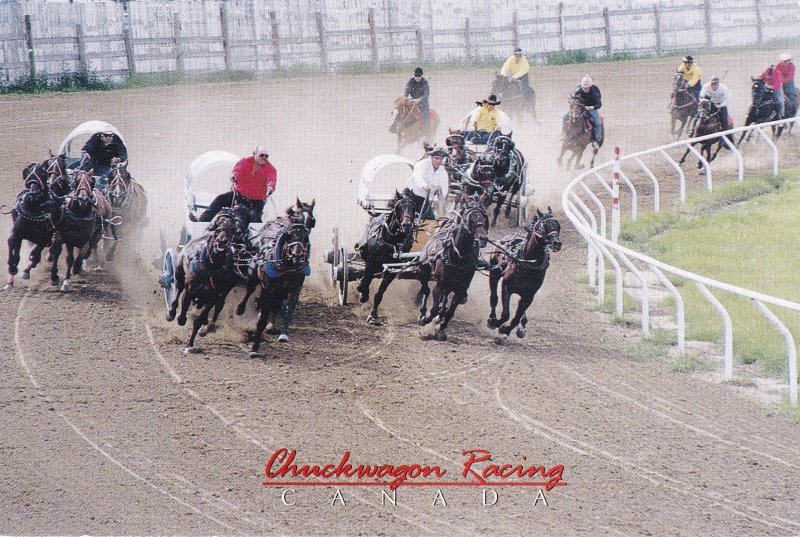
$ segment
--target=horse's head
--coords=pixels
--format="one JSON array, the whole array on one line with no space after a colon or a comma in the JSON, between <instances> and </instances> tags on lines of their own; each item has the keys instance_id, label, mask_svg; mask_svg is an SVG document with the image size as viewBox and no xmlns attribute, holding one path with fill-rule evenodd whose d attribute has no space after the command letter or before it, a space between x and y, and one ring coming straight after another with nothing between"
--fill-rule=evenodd
<instances>
[{"instance_id":1,"label":"horse's head","mask_svg":"<svg viewBox=\"0 0 800 537\"><path fill-rule=\"evenodd\" d=\"M410 189L406 188L402 193L397 192L392 205L392 211L387 223L391 227L397 227L404 236L412 232L415 215L415 205L412 193Z\"/></svg>"},{"instance_id":2,"label":"horse's head","mask_svg":"<svg viewBox=\"0 0 800 537\"><path fill-rule=\"evenodd\" d=\"M309 230L304 223L290 220L287 224L287 228L284 235L280 254L280 263L283 268L290 270L302 268L307 265L310 245L309 234Z\"/></svg>"},{"instance_id":3,"label":"horse's head","mask_svg":"<svg viewBox=\"0 0 800 537\"><path fill-rule=\"evenodd\" d=\"M117 207L121 206L127 198L130 184L130 176L124 164L119 163L112 167L108 177L107 195L113 207Z\"/></svg>"},{"instance_id":4,"label":"horse's head","mask_svg":"<svg viewBox=\"0 0 800 537\"><path fill-rule=\"evenodd\" d=\"M771 99L773 93L771 89L767 87L766 83L760 79L751 77L752 82L751 89L751 95L753 104L758 104L767 99Z\"/></svg>"},{"instance_id":5,"label":"horse's head","mask_svg":"<svg viewBox=\"0 0 800 537\"><path fill-rule=\"evenodd\" d=\"M682 73L676 72L673 77L672 90L672 94L673 96L686 91L688 87L687 82Z\"/></svg>"},{"instance_id":6,"label":"horse's head","mask_svg":"<svg viewBox=\"0 0 800 537\"><path fill-rule=\"evenodd\" d=\"M26 190L33 195L46 195L48 191L48 186L46 168L46 160L45 163L33 164L28 165L23 171L23 183Z\"/></svg>"},{"instance_id":7,"label":"horse's head","mask_svg":"<svg viewBox=\"0 0 800 537\"><path fill-rule=\"evenodd\" d=\"M397 133L413 119L412 113L415 109L417 104L414 100L401 96L394 100L394 108L391 114L391 123L389 129L389 133Z\"/></svg>"},{"instance_id":8,"label":"horse's head","mask_svg":"<svg viewBox=\"0 0 800 537\"><path fill-rule=\"evenodd\" d=\"M489 221L485 205L476 195L467 199L463 205L460 215L461 223L462 227L472 236L473 240L481 248L485 247L488 241L488 235Z\"/></svg>"},{"instance_id":9,"label":"horse's head","mask_svg":"<svg viewBox=\"0 0 800 537\"><path fill-rule=\"evenodd\" d=\"M212 261L218 259L222 256L227 254L232 243L235 239L238 233L236 219L231 211L222 211L216 215L208 229L207 250Z\"/></svg>"},{"instance_id":10,"label":"horse's head","mask_svg":"<svg viewBox=\"0 0 800 537\"><path fill-rule=\"evenodd\" d=\"M569 105L569 119L574 122L583 121L584 116L585 112L585 107L581 101L575 97L571 97Z\"/></svg>"},{"instance_id":11,"label":"horse's head","mask_svg":"<svg viewBox=\"0 0 800 537\"><path fill-rule=\"evenodd\" d=\"M498 155L506 156L510 154L513 149L514 149L515 145L509 136L502 135L495 138L490 145L490 149Z\"/></svg>"},{"instance_id":12,"label":"horse's head","mask_svg":"<svg viewBox=\"0 0 800 537\"><path fill-rule=\"evenodd\" d=\"M543 213L537 209L537 212L532 223L525 246L525 251L528 252L537 244L545 248L548 248L555 252L561 251L562 243L560 236L560 224L555 218L552 213L552 209L548 206L548 213Z\"/></svg>"},{"instance_id":13,"label":"horse's head","mask_svg":"<svg viewBox=\"0 0 800 537\"><path fill-rule=\"evenodd\" d=\"M47 161L47 167L48 185L52 194L59 197L65 197L72 189L72 181L67 172L66 163L66 157L64 153L60 155L52 155Z\"/></svg>"},{"instance_id":14,"label":"horse's head","mask_svg":"<svg viewBox=\"0 0 800 537\"><path fill-rule=\"evenodd\" d=\"M67 200L67 207L72 211L79 214L88 212L95 203L95 199L93 191L94 187L93 169L89 170L79 170L75 177L75 187Z\"/></svg>"},{"instance_id":15,"label":"horse's head","mask_svg":"<svg viewBox=\"0 0 800 537\"><path fill-rule=\"evenodd\" d=\"M483 188L485 189L496 181L495 163L496 157L490 154L484 154L476 161L472 169L472 180Z\"/></svg>"},{"instance_id":16,"label":"horse's head","mask_svg":"<svg viewBox=\"0 0 800 537\"><path fill-rule=\"evenodd\" d=\"M302 202L296 197L296 204L286 210L290 221L304 225L309 231L315 227L316 221L313 213L315 205L315 199L312 199L311 203Z\"/></svg>"}]
</instances>

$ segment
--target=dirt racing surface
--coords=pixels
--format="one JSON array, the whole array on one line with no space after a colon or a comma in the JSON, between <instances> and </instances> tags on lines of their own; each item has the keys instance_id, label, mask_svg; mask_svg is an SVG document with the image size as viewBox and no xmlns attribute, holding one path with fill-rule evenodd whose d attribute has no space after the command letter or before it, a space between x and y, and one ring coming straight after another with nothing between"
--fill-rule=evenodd
<instances>
[{"instance_id":1,"label":"dirt racing surface","mask_svg":"<svg viewBox=\"0 0 800 537\"><path fill-rule=\"evenodd\" d=\"M381 308L382 326L367 325L365 306L339 307L320 258L335 225L354 243L368 218L354 201L361 167L371 156L394 151L394 139L387 131L391 100L401 92L407 75L318 78L153 88L120 92L8 97L1 99L0 164L3 203L12 204L24 163L44 158L78 123L95 118L108 120L125 134L132 173L146 188L150 203L148 227L140 241L129 241L127 257L73 281L73 290L65 295L49 284L46 266L0 296L0 455L0 534L361 535L800 535L800 428L788 418L727 386L671 371L664 363L635 352L640 333L620 329L591 309L593 297L584 282L586 247L560 211L559 193L572 175L554 166L566 98L585 72L591 75L603 92L606 141L598 161L610 159L615 144L630 152L669 141L667 105L675 59L533 69L540 123L518 122L514 136L529 161L536 192L531 207L551 205L562 222L563 251L554 255L546 280L530 309L528 337L500 342L485 326L488 310L487 278L477 275L467 304L458 309L447 341L423 340L412 301L417 288L408 282L393 283ZM231 294L218 332L198 340L199 354L181 352L190 330L164 321L165 309L153 261L160 253L159 230L174 249L185 219L184 178L189 163L203 151L222 149L245 155L257 144L265 144L278 171L277 207L316 198L318 223L313 232L313 276L307 281L288 344L267 335L263 359L249 358L246 338L256 319L251 306L242 318L231 315L241 290ZM391 503L382 486L336 486L323 479L304 479L324 486L263 486L265 463L280 448L297 451L295 464L337 465L347 451L351 465L426 465L444 470L439 486L399 486ZM425 68L432 88L431 106L443 117L438 139L489 91L490 71L441 71ZM776 58L778 51L696 57L707 78L718 73L733 92L732 116L741 124L749 102L749 79ZM471 486L489 465L542 466L552 478L562 466L560 486ZM797 137L790 137L779 145L797 157ZM414 159L421 153L416 146L403 153ZM511 228L492 229L493 239Z\"/></svg>"}]
</instances>

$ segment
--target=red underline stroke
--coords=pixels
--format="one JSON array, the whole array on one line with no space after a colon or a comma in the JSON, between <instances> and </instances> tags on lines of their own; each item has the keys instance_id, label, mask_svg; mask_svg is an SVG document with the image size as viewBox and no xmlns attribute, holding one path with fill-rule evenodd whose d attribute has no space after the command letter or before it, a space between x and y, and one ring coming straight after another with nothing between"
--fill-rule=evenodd
<instances>
[{"instance_id":1,"label":"red underline stroke","mask_svg":"<svg viewBox=\"0 0 800 537\"><path fill-rule=\"evenodd\" d=\"M327 482L291 481L265 481L261 483L265 486L310 486L315 487L334 486L338 487L373 486L385 486L398 485L398 487L428 486L445 487L457 486L466 487L529 487L533 486L538 487L567 486L566 482L561 482L554 484L546 482L470 482L456 481L428 482L405 482L397 484L388 481L384 482L355 482L349 481Z\"/></svg>"}]
</instances>

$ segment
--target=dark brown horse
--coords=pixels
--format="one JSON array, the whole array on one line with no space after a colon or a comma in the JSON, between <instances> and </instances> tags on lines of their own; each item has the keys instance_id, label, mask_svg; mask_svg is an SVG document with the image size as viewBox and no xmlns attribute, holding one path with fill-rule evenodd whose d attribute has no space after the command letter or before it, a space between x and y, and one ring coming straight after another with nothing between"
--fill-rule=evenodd
<instances>
[{"instance_id":1,"label":"dark brown horse","mask_svg":"<svg viewBox=\"0 0 800 537\"><path fill-rule=\"evenodd\" d=\"M441 340L446 340L446 329L458 306L466 300L469 287L480 262L480 248L487 244L489 222L484 202L477 199L464 200L458 218L448 226L433 234L421 254L419 279L421 283L422 304L420 309L419 324L426 325L435 319L436 337ZM429 283L432 279L434 283L431 311L427 312L427 301L430 294Z\"/></svg>"},{"instance_id":2,"label":"dark brown horse","mask_svg":"<svg viewBox=\"0 0 800 537\"><path fill-rule=\"evenodd\" d=\"M132 179L124 164L118 163L112 167L108 177L108 186L106 190L106 196L112 208L112 217L110 226L113 240L109 249L106 253L106 260L112 261L118 242L126 234L132 233L143 225L147 209L147 199L144 189L139 183Z\"/></svg>"},{"instance_id":3,"label":"dark brown horse","mask_svg":"<svg viewBox=\"0 0 800 537\"><path fill-rule=\"evenodd\" d=\"M728 130L722 126L717 108L710 99L701 99L699 106L699 113L694 123L694 128L690 134L690 138L696 138ZM724 145L723 138L728 140L727 136L719 136L691 144L693 145L700 144L700 153L709 163L715 159L720 150ZM683 156L678 163L683 164L691 150L687 147ZM698 161L697 168L703 168L702 162ZM712 148L716 145L716 149Z\"/></svg>"},{"instance_id":4,"label":"dark brown horse","mask_svg":"<svg viewBox=\"0 0 800 537\"><path fill-rule=\"evenodd\" d=\"M591 133L592 127L588 114L583 104L576 97L570 100L569 112L564 118L562 128L562 143L557 165L562 166L562 158L568 149L572 154L567 161L567 167L574 158L575 169L582 169L581 159L586 148L592 141ZM592 148L593 152L590 164L590 168L594 166L594 161L597 153L603 142L603 133L599 142ZM600 131L604 133L604 129Z\"/></svg>"},{"instance_id":5,"label":"dark brown horse","mask_svg":"<svg viewBox=\"0 0 800 537\"><path fill-rule=\"evenodd\" d=\"M374 297L373 307L367 319L370 324L378 324L378 308L385 292L397 275L383 270L384 264L399 262L399 254L409 252L414 242L415 226L415 204L411 191L407 189L402 193L397 193L393 202L391 212L379 215L372 218L361 241L355 246L365 264L363 275L357 289L360 293L360 303L369 301L371 281L379 274L383 273L380 285Z\"/></svg>"},{"instance_id":6,"label":"dark brown horse","mask_svg":"<svg viewBox=\"0 0 800 537\"><path fill-rule=\"evenodd\" d=\"M778 106L774 99L774 92L762 80L751 77L751 103L745 121L745 127L749 125L774 121L779 119ZM771 126L772 132L773 140L777 140L781 135L785 125ZM748 142L753 132L753 130L742 132L736 146L741 144L746 135Z\"/></svg>"},{"instance_id":7,"label":"dark brown horse","mask_svg":"<svg viewBox=\"0 0 800 537\"><path fill-rule=\"evenodd\" d=\"M16 203L11 212L12 222L12 229L8 239L8 281L3 289L13 289L20 259L22 243L26 240L35 245L29 256L29 263L23 272L22 278L27 280L30 276L30 271L40 262L43 249L51 244L54 230L51 219L52 203L47 175L47 161L28 165L23 172L23 182L24 188L17 196Z\"/></svg>"},{"instance_id":8,"label":"dark brown horse","mask_svg":"<svg viewBox=\"0 0 800 537\"><path fill-rule=\"evenodd\" d=\"M63 203L53 211L52 216L55 229L53 244L50 251L52 256L51 283L57 286L60 280L58 274L58 261L63 245L67 251L67 268L65 277L61 285L61 291L70 291L72 272L81 273L84 260L96 249L102 236L104 228L111 218L111 206L100 192L94 188L92 170L87 171L78 171L75 177L75 189L64 198Z\"/></svg>"},{"instance_id":9,"label":"dark brown horse","mask_svg":"<svg viewBox=\"0 0 800 537\"><path fill-rule=\"evenodd\" d=\"M542 213L537 209L537 214L525 235L514 233L504 236L497 244L497 248L490 254L490 274L489 278L491 311L487 323L490 328L498 328L501 334L508 335L517 327L517 337L524 338L527 322L526 311L531 304L537 291L541 288L550 262L550 251L559 252L562 245L560 237L560 225L552 214L552 210L548 207L548 213ZM502 313L500 319L496 318L496 308L498 301L497 285L502 279ZM513 293L520 297L514 317L506 324L510 317L510 298Z\"/></svg>"},{"instance_id":10,"label":"dark brown horse","mask_svg":"<svg viewBox=\"0 0 800 537\"><path fill-rule=\"evenodd\" d=\"M682 73L675 73L673 80L672 89L669 108L671 121L671 133L676 139L680 138L689 119L695 116L698 107L698 103L693 93L688 90L688 84Z\"/></svg>"},{"instance_id":11,"label":"dark brown horse","mask_svg":"<svg viewBox=\"0 0 800 537\"><path fill-rule=\"evenodd\" d=\"M260 348L262 334L267 327L272 325L273 319L278 313L282 313L283 325L278 341L285 342L289 340L288 332L294 312L299 302L299 298L306 276L310 275L310 233L315 224L313 213L315 199L308 205L297 200L297 204L287 210L287 218L281 223L266 223L261 233L260 259L257 263L256 278L250 280L262 289L257 302L259 313L250 355L254 357L261 355ZM237 309L237 313L244 310L244 305L255 287L249 282L247 294Z\"/></svg>"},{"instance_id":12,"label":"dark brown horse","mask_svg":"<svg viewBox=\"0 0 800 537\"><path fill-rule=\"evenodd\" d=\"M433 140L439 124L439 118L435 111L429 109L430 123L423 122L422 110L418 101L404 97L400 97L395 100L389 132L397 134L397 152L418 139L428 143Z\"/></svg>"},{"instance_id":13,"label":"dark brown horse","mask_svg":"<svg viewBox=\"0 0 800 537\"><path fill-rule=\"evenodd\" d=\"M192 240L185 245L176 264L175 275L177 293L166 317L167 321L175 320L179 299L183 293L183 299L177 321L180 326L184 326L187 321L189 307L193 303L200 310L200 314L194 319L192 332L184 349L186 353L195 352L194 342L202 326L208 323L211 308L216 306L221 310L228 295L236 283L237 277L233 269L233 258L231 243L236 232L236 222L229 212L221 212L215 217L206 233Z\"/></svg>"}]
</instances>

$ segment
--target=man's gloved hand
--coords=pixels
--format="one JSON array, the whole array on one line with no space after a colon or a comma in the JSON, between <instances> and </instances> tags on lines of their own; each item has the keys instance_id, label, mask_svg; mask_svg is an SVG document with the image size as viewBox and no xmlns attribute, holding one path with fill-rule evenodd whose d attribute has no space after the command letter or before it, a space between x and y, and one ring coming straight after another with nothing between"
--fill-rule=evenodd
<instances>
[{"instance_id":1,"label":"man's gloved hand","mask_svg":"<svg viewBox=\"0 0 800 537\"><path fill-rule=\"evenodd\" d=\"M593 106L586 106L585 108L586 110L590 110L590 111L595 109L595 107Z\"/></svg>"}]
</instances>

